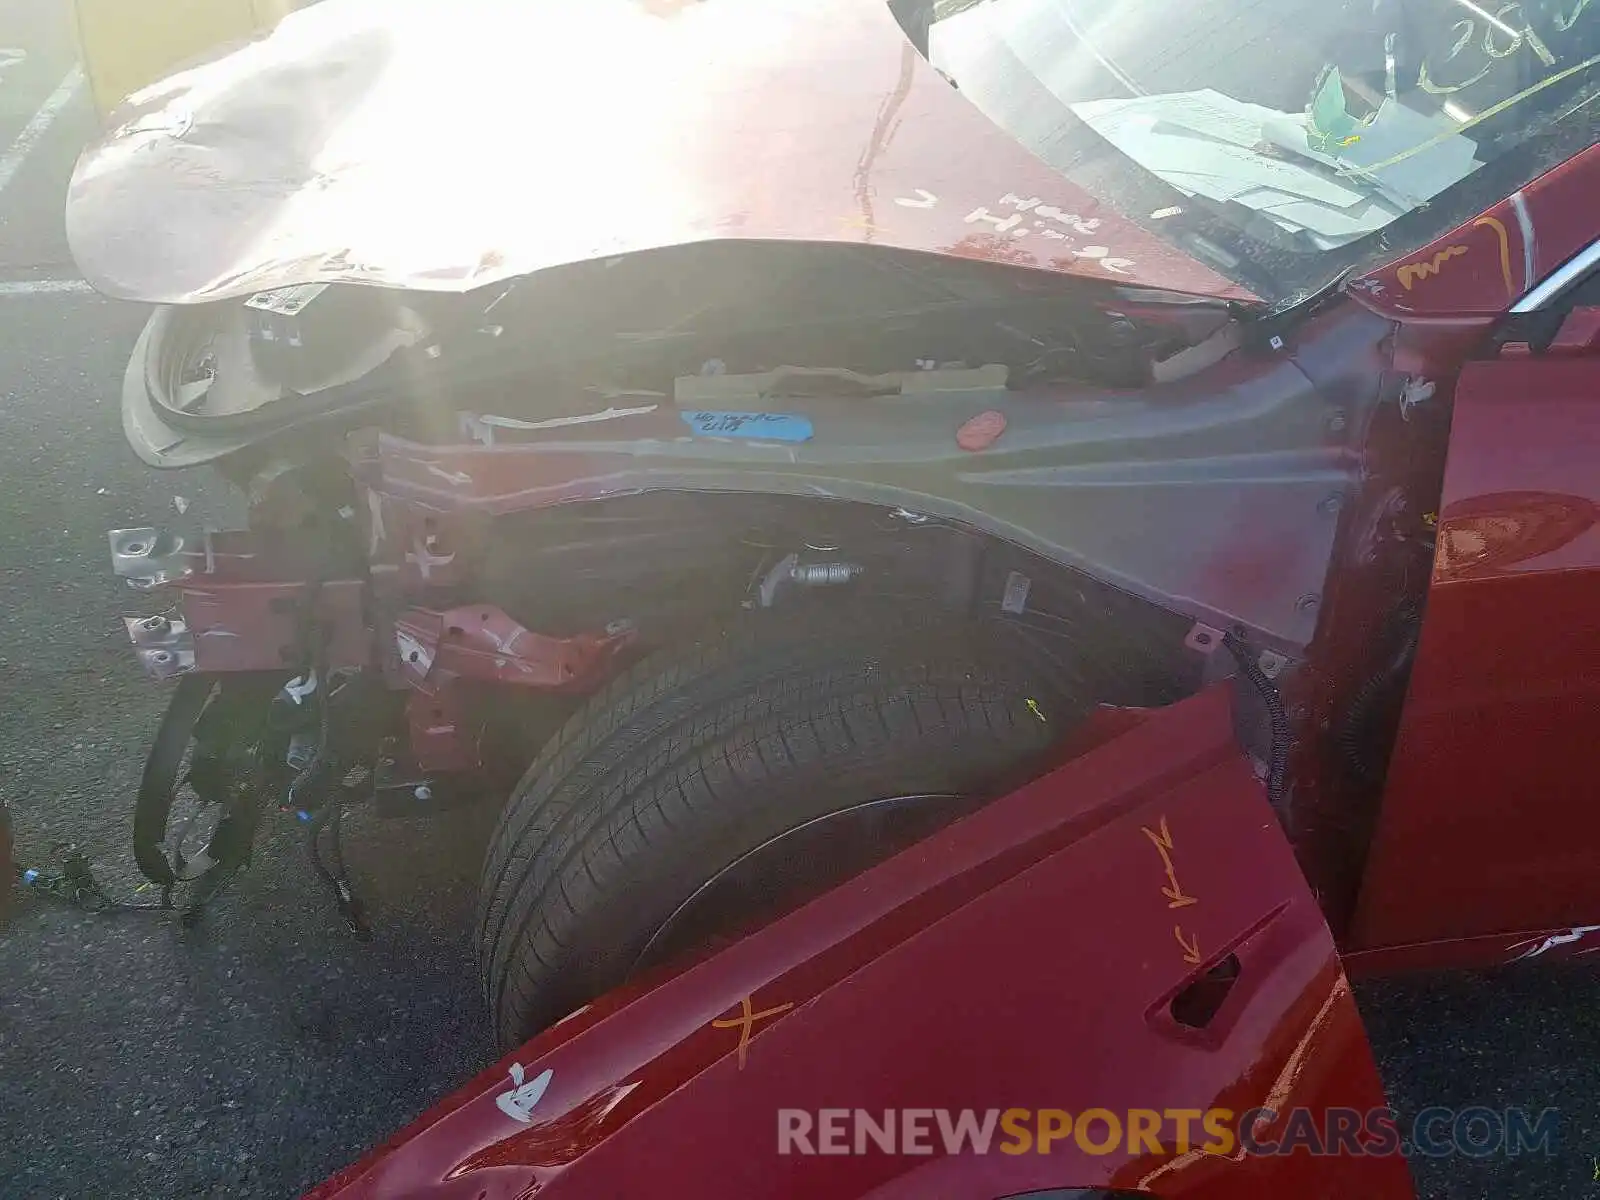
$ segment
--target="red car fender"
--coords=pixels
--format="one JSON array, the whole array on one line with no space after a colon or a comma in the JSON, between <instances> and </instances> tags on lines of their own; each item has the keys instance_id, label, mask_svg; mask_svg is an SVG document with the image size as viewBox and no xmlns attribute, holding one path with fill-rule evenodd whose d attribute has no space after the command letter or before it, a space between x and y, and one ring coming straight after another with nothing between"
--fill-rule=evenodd
<instances>
[{"instance_id":1,"label":"red car fender","mask_svg":"<svg viewBox=\"0 0 1600 1200\"><path fill-rule=\"evenodd\" d=\"M1248 1132L1270 1145L1296 1107L1325 1122L1330 1109L1382 1110L1382 1089L1329 933L1250 765L1236 748L1227 684L1144 719L1139 725L719 953L569 1017L466 1085L384 1147L312 1193L319 1199L669 1196L986 1198L1066 1186L1140 1189L1157 1195L1396 1198L1413 1195L1399 1145L1325 1157L1244 1153L1236 1136L1202 1150L1201 1114L1269 1110ZM824 1110L858 1110L899 1123L913 1110L1003 1112L1036 1133L1047 1109L1091 1118L1042 1152L997 1129L987 1152L886 1153L869 1143L863 1153L779 1152L779 1124L802 1112L821 1130ZM1126 1138L1131 1109L1160 1114L1160 1153ZM1194 1112L1191 1145L1180 1146L1169 1110ZM921 1118L940 1142L936 1112Z\"/></svg>"}]
</instances>

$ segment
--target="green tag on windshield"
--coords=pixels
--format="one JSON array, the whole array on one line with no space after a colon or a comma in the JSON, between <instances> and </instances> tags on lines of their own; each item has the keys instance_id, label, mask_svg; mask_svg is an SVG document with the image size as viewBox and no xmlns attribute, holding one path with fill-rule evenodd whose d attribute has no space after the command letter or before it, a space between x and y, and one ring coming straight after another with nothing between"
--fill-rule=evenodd
<instances>
[{"instance_id":1,"label":"green tag on windshield","mask_svg":"<svg viewBox=\"0 0 1600 1200\"><path fill-rule=\"evenodd\" d=\"M1340 72L1336 66L1331 66L1314 92L1308 115L1308 145L1315 152L1335 155L1342 148L1358 140L1363 124L1348 112Z\"/></svg>"}]
</instances>

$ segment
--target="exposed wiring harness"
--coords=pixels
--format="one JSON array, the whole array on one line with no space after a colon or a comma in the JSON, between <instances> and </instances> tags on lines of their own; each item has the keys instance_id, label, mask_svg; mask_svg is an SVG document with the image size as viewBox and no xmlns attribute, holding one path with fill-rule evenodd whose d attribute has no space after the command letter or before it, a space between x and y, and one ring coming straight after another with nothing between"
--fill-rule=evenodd
<instances>
[{"instance_id":1,"label":"exposed wiring harness","mask_svg":"<svg viewBox=\"0 0 1600 1200\"><path fill-rule=\"evenodd\" d=\"M1247 644L1236 632L1231 631L1224 635L1223 643L1238 663L1240 672L1261 697L1268 713L1270 736L1266 783L1269 801L1275 809L1281 810L1285 796L1287 771L1291 740L1291 731L1288 713L1280 692L1272 681L1261 669Z\"/></svg>"},{"instance_id":2,"label":"exposed wiring harness","mask_svg":"<svg viewBox=\"0 0 1600 1200\"><path fill-rule=\"evenodd\" d=\"M364 904L355 894L349 880L342 849L341 830L345 789L341 786L310 822L306 842L308 857L316 874L332 892L340 909L353 933L362 938L371 935ZM323 861L319 842L325 829L329 831L331 868Z\"/></svg>"},{"instance_id":3,"label":"exposed wiring harness","mask_svg":"<svg viewBox=\"0 0 1600 1200\"><path fill-rule=\"evenodd\" d=\"M1361 683L1352 699L1338 737L1341 755L1353 778L1364 786L1376 786L1382 779L1383 764L1375 763L1370 755L1373 720L1386 696L1406 678L1420 641L1421 615L1416 605L1406 604L1396 611L1386 641L1393 643L1393 649L1387 660Z\"/></svg>"},{"instance_id":4,"label":"exposed wiring harness","mask_svg":"<svg viewBox=\"0 0 1600 1200\"><path fill-rule=\"evenodd\" d=\"M321 584L314 582L309 586L306 607L306 636L308 647L307 678L318 681L309 698L317 707L317 741L310 759L299 769L286 791L286 806L307 820L306 851L313 870L332 893L342 914L357 937L371 934L364 906L354 893L343 858L341 832L343 809L349 791L342 783L329 787L336 765L331 736L331 703L334 684L327 670L327 636L315 620L313 610ZM323 859L320 843L324 831L331 832L331 871Z\"/></svg>"},{"instance_id":5,"label":"exposed wiring harness","mask_svg":"<svg viewBox=\"0 0 1600 1200\"><path fill-rule=\"evenodd\" d=\"M87 856L74 847L67 847L62 867L54 870L17 866L15 870L16 881L31 893L52 898L86 912L97 914L139 911L161 912L171 910L170 896L164 894L162 899L153 901L135 901L116 898L108 893L94 876ZM154 886L146 883L138 891Z\"/></svg>"}]
</instances>

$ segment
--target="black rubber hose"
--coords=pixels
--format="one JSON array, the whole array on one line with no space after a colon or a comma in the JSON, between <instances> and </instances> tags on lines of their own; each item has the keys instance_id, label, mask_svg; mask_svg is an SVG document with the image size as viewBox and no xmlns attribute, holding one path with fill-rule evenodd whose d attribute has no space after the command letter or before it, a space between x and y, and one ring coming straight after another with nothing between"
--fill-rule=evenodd
<instances>
[{"instance_id":1,"label":"black rubber hose","mask_svg":"<svg viewBox=\"0 0 1600 1200\"><path fill-rule=\"evenodd\" d=\"M1268 800L1276 810L1281 808L1284 800L1291 735L1288 713L1278 689L1260 668L1247 645L1235 634L1231 632L1224 636L1224 643L1239 665L1240 672L1261 696L1269 714L1270 740L1267 780Z\"/></svg>"}]
</instances>

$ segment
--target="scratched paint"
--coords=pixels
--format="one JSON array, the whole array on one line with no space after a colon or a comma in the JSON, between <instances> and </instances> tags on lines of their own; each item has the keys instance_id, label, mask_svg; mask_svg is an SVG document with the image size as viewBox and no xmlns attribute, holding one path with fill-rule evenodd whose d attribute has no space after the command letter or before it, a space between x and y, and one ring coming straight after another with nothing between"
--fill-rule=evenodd
<instances>
[{"instance_id":1,"label":"scratched paint","mask_svg":"<svg viewBox=\"0 0 1600 1200\"><path fill-rule=\"evenodd\" d=\"M547 1069L531 1080L525 1080L525 1070L521 1064L514 1062L508 1070L512 1089L497 1096L496 1101L498 1107L508 1116L524 1124L531 1123L533 1110L544 1095L553 1077L553 1069Z\"/></svg>"},{"instance_id":2,"label":"scratched paint","mask_svg":"<svg viewBox=\"0 0 1600 1200\"><path fill-rule=\"evenodd\" d=\"M998 236L1017 239L1035 236L1048 241L1070 243L1059 247L1067 257L1094 262L1106 273L1126 276L1134 267L1133 261L1114 254L1111 246L1094 244L1080 246L1072 243L1094 236L1105 223L1099 218L1085 216L1048 203L1040 196L1024 196L1008 191L991 204L977 206L962 218L966 225L986 225ZM940 197L925 188L911 188L911 194L896 196L893 202L902 208L930 210L939 206Z\"/></svg>"},{"instance_id":3,"label":"scratched paint","mask_svg":"<svg viewBox=\"0 0 1600 1200\"><path fill-rule=\"evenodd\" d=\"M1159 854L1163 867L1166 881L1160 890L1167 903L1169 911L1183 910L1198 905L1199 899L1186 892L1179 879L1175 859L1175 842L1166 817L1162 815L1155 830L1145 826L1140 828ZM1181 951L1183 962L1197 966L1202 960L1198 936L1185 931L1182 921L1177 921L1173 927L1173 937Z\"/></svg>"},{"instance_id":4,"label":"scratched paint","mask_svg":"<svg viewBox=\"0 0 1600 1200\"><path fill-rule=\"evenodd\" d=\"M1531 289L1537 281L1537 237L1532 215L1523 192L1519 190L1509 198L1519 226L1523 251L1523 289Z\"/></svg>"},{"instance_id":5,"label":"scratched paint","mask_svg":"<svg viewBox=\"0 0 1600 1200\"><path fill-rule=\"evenodd\" d=\"M425 465L428 472L456 486L464 486L473 483L470 475L463 472L451 472L443 469L436 465L430 463Z\"/></svg>"},{"instance_id":6,"label":"scratched paint","mask_svg":"<svg viewBox=\"0 0 1600 1200\"><path fill-rule=\"evenodd\" d=\"M1600 925L1592 926L1576 926L1562 932L1546 936L1524 952L1515 956L1512 961L1521 961L1537 957L1557 947L1580 941L1591 933L1600 932Z\"/></svg>"}]
</instances>

